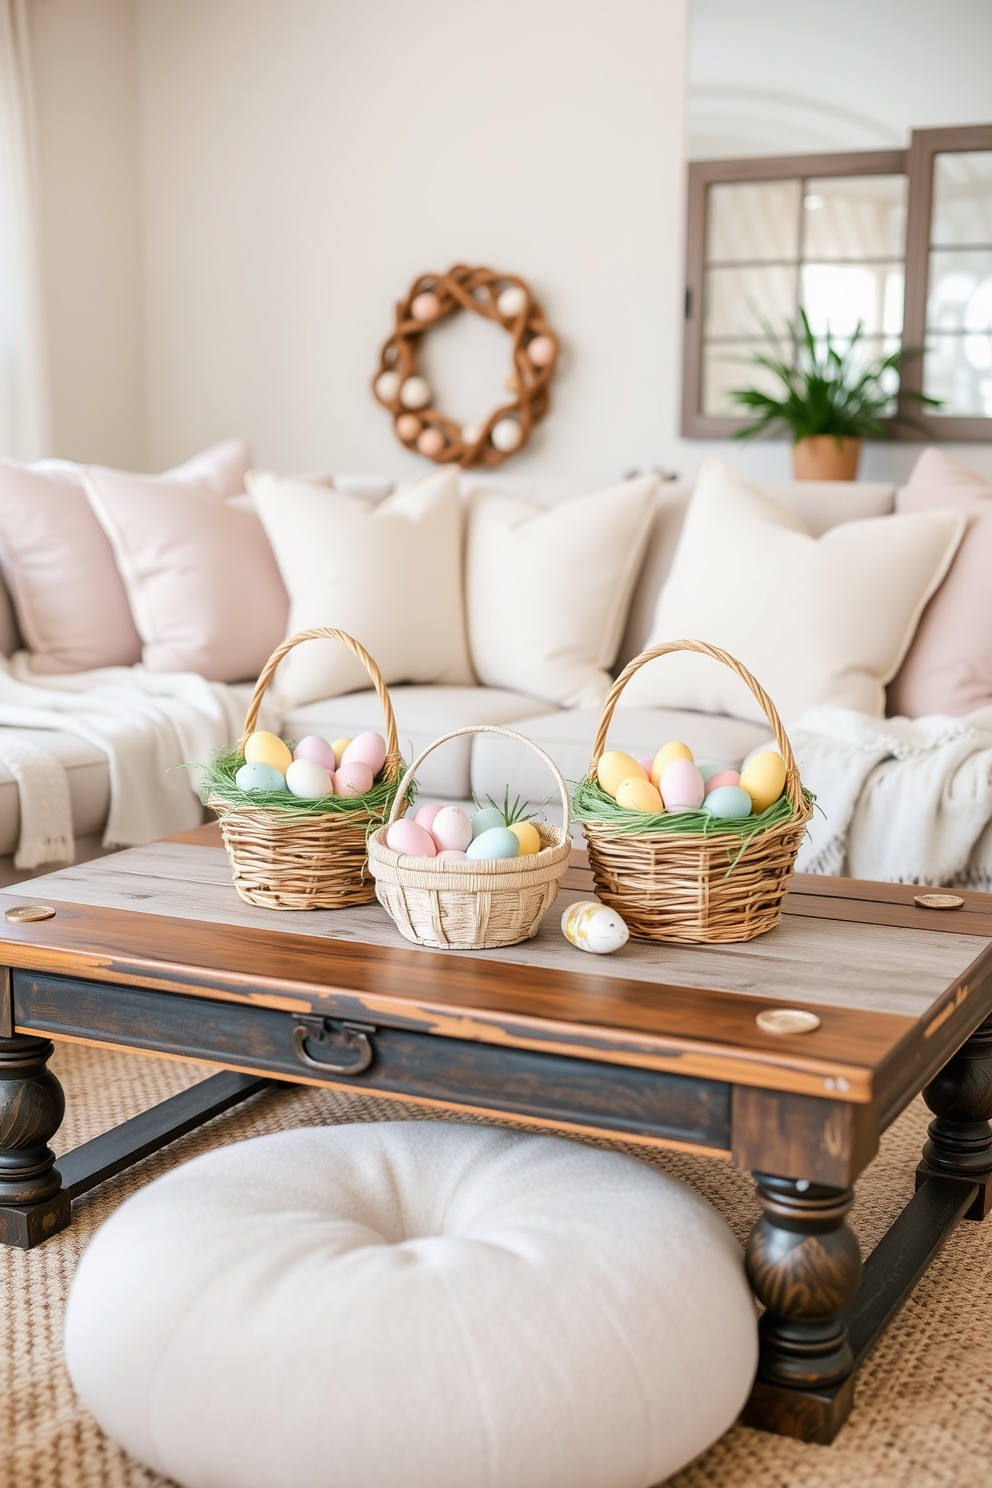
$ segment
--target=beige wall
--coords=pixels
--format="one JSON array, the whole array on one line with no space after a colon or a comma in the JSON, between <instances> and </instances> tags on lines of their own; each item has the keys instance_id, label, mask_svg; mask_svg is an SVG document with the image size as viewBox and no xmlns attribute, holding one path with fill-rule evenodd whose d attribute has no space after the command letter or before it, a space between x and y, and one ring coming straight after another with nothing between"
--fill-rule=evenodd
<instances>
[{"instance_id":1,"label":"beige wall","mask_svg":"<svg viewBox=\"0 0 992 1488\"><path fill-rule=\"evenodd\" d=\"M36 88L43 279L55 453L63 457L143 468L146 457L143 276L141 241L135 16L132 0L33 0L30 11Z\"/></svg>"},{"instance_id":2,"label":"beige wall","mask_svg":"<svg viewBox=\"0 0 992 1488\"><path fill-rule=\"evenodd\" d=\"M157 468L235 430L250 436L259 462L277 467L412 471L428 468L400 448L367 386L397 298L417 272L475 260L527 276L567 348L551 415L513 468L608 476L664 459L675 429L682 243L684 0L505 0L498 8L473 0L361 0L138 0L148 332L149 456ZM500 396L498 368L510 371L505 349L476 326L437 345L442 397L484 415ZM479 366L458 363L459 341L481 342Z\"/></svg>"}]
</instances>

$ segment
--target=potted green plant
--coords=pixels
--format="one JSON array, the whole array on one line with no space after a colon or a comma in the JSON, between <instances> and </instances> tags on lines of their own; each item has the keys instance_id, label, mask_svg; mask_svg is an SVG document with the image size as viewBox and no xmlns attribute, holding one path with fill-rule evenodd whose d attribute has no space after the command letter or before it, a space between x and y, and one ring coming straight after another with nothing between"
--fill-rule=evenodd
<instances>
[{"instance_id":1,"label":"potted green plant","mask_svg":"<svg viewBox=\"0 0 992 1488\"><path fill-rule=\"evenodd\" d=\"M757 416L734 436L747 439L776 426L784 426L792 436L794 478L798 480L854 480L864 436L884 436L883 414L905 423L916 422L901 410L887 414L897 395L899 371L904 361L921 354L920 350L903 347L866 363L861 353L863 323L859 321L843 352L839 350L829 330L820 338L812 332L805 310L800 309L800 323L787 326L788 349L773 353L756 352L746 360L771 372L782 385L783 395L779 398L753 388L731 390L733 401ZM913 390L903 390L902 396L929 407L940 407L940 401ZM782 340L766 325L767 337L782 346Z\"/></svg>"}]
</instances>

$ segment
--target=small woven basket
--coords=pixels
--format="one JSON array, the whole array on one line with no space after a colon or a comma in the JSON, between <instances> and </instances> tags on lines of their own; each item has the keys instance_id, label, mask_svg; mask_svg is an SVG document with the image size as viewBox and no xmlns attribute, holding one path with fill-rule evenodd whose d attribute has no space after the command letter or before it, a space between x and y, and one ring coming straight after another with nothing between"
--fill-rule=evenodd
<instances>
[{"instance_id":1,"label":"small woven basket","mask_svg":"<svg viewBox=\"0 0 992 1488\"><path fill-rule=\"evenodd\" d=\"M786 765L785 791L793 807L793 816L756 832L743 842L736 832L620 832L614 822L592 819L582 821L598 897L622 916L633 936L656 941L698 944L747 941L773 928L781 918L783 902L812 809L802 789L795 758L776 709L760 685L741 663L724 651L701 641L681 640L657 645L632 660L617 677L605 702L594 744L588 779L594 783L615 707L628 681L645 663L674 651L693 651L725 664L748 685L767 718Z\"/></svg>"},{"instance_id":2,"label":"small woven basket","mask_svg":"<svg viewBox=\"0 0 992 1488\"><path fill-rule=\"evenodd\" d=\"M262 808L230 803L214 789L205 803L217 813L237 892L244 901L263 908L290 910L333 909L369 902L375 897L375 887L367 871L366 839L371 817L363 804L352 810L331 809L317 813L288 805ZM256 725L261 702L280 662L292 648L311 639L328 639L342 642L364 666L376 690L385 718L387 755L384 767L384 778L395 782L400 764L395 719L389 695L376 662L360 643L342 630L317 626L288 637L269 658L254 689L239 746L242 752Z\"/></svg>"},{"instance_id":3,"label":"small woven basket","mask_svg":"<svg viewBox=\"0 0 992 1488\"><path fill-rule=\"evenodd\" d=\"M448 949L487 949L515 944L535 936L555 898L567 867L571 845L569 834L570 810L566 784L554 762L534 742L509 729L488 725L461 728L442 736L421 753L407 771L399 785L388 823L371 834L368 844L369 869L375 879L376 894L404 937L420 945ZM546 763L558 787L563 805L563 827L535 823L543 845L538 853L504 860L480 861L448 866L423 858L397 854L385 846L387 827L404 814L406 785L432 751L453 738L478 733L495 733L527 745Z\"/></svg>"}]
</instances>

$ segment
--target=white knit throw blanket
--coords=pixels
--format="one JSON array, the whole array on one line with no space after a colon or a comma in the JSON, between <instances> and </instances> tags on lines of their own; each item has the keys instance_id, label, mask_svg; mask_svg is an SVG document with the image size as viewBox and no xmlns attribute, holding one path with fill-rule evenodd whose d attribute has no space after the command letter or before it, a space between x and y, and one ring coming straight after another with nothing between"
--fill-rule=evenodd
<instances>
[{"instance_id":1,"label":"white knit throw blanket","mask_svg":"<svg viewBox=\"0 0 992 1488\"><path fill-rule=\"evenodd\" d=\"M206 763L214 751L240 738L245 712L246 688L233 689L192 674L152 674L139 665L60 676L32 674L26 652L0 660L0 726L58 730L82 737L108 756L111 802L103 841L106 847L136 846L197 825L203 819L198 797L200 771L180 767ZM42 861L72 861L72 827L65 772L54 758L47 767L28 759L25 747L18 751L0 727L0 757L19 781L22 830L16 865L30 868ZM44 857L33 859L44 838L52 850ZM259 727L273 726L270 717L260 719Z\"/></svg>"},{"instance_id":2,"label":"white knit throw blanket","mask_svg":"<svg viewBox=\"0 0 992 1488\"><path fill-rule=\"evenodd\" d=\"M788 731L806 787L817 796L817 809L796 864L801 871L934 886L964 886L992 891L992 707L960 718L878 719L839 708L819 707L807 711Z\"/></svg>"}]
</instances>

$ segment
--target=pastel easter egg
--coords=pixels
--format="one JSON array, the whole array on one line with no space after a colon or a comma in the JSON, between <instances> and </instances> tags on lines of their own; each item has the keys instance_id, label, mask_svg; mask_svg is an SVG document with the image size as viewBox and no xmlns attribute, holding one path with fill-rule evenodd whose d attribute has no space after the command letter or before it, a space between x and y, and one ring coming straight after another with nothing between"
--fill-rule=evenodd
<instances>
[{"instance_id":1,"label":"pastel easter egg","mask_svg":"<svg viewBox=\"0 0 992 1488\"><path fill-rule=\"evenodd\" d=\"M514 318L524 312L527 308L528 298L526 291L520 286L513 285L508 287L501 292L497 299L497 308L501 316L505 318Z\"/></svg>"},{"instance_id":2,"label":"pastel easter egg","mask_svg":"<svg viewBox=\"0 0 992 1488\"><path fill-rule=\"evenodd\" d=\"M505 821L503 813L495 807L488 807L478 810L470 819L472 828L473 840L486 831L499 827L505 827Z\"/></svg>"},{"instance_id":3,"label":"pastel easter egg","mask_svg":"<svg viewBox=\"0 0 992 1488\"><path fill-rule=\"evenodd\" d=\"M373 787L373 777L371 769L361 761L342 764L334 776L334 789L336 794L343 796L354 796L363 795Z\"/></svg>"},{"instance_id":4,"label":"pastel easter egg","mask_svg":"<svg viewBox=\"0 0 992 1488\"><path fill-rule=\"evenodd\" d=\"M450 849L446 849L437 854L436 861L441 864L453 866L463 863L467 860L467 855L465 851Z\"/></svg>"},{"instance_id":5,"label":"pastel easter egg","mask_svg":"<svg viewBox=\"0 0 992 1488\"><path fill-rule=\"evenodd\" d=\"M537 828L532 822L520 821L510 825L509 830L517 836L519 843L519 855L535 855L542 850L541 838Z\"/></svg>"},{"instance_id":6,"label":"pastel easter egg","mask_svg":"<svg viewBox=\"0 0 992 1488\"><path fill-rule=\"evenodd\" d=\"M724 787L737 787L740 782L740 777L737 771L730 769L725 769L711 775L707 780L704 776L705 791L707 795L712 791Z\"/></svg>"},{"instance_id":7,"label":"pastel easter egg","mask_svg":"<svg viewBox=\"0 0 992 1488\"><path fill-rule=\"evenodd\" d=\"M708 793L703 804L703 810L716 818L724 819L733 818L742 818L751 815L752 809L751 796L741 787L734 784L726 784L717 787Z\"/></svg>"},{"instance_id":8,"label":"pastel easter egg","mask_svg":"<svg viewBox=\"0 0 992 1488\"><path fill-rule=\"evenodd\" d=\"M413 820L422 826L428 831L430 831L435 818L444 808L441 803L425 803L414 813Z\"/></svg>"},{"instance_id":9,"label":"pastel easter egg","mask_svg":"<svg viewBox=\"0 0 992 1488\"><path fill-rule=\"evenodd\" d=\"M651 772L653 767L653 757L646 757L639 760L638 762L648 779L650 779Z\"/></svg>"},{"instance_id":10,"label":"pastel easter egg","mask_svg":"<svg viewBox=\"0 0 992 1488\"><path fill-rule=\"evenodd\" d=\"M321 765L310 758L293 759L286 773L286 785L292 794L302 799L321 799L334 793L334 788L330 773Z\"/></svg>"},{"instance_id":11,"label":"pastel easter egg","mask_svg":"<svg viewBox=\"0 0 992 1488\"><path fill-rule=\"evenodd\" d=\"M419 376L411 376L404 381L399 391L399 399L404 408L411 410L416 410L427 406L431 400L431 390L425 379Z\"/></svg>"},{"instance_id":12,"label":"pastel easter egg","mask_svg":"<svg viewBox=\"0 0 992 1488\"><path fill-rule=\"evenodd\" d=\"M445 438L440 429L432 426L424 429L417 438L416 443L418 452L429 458L436 458L443 450L445 446Z\"/></svg>"},{"instance_id":13,"label":"pastel easter egg","mask_svg":"<svg viewBox=\"0 0 992 1488\"><path fill-rule=\"evenodd\" d=\"M409 442L415 440L422 428L421 420L415 414L407 412L397 417L395 426L398 436L403 440Z\"/></svg>"},{"instance_id":14,"label":"pastel easter egg","mask_svg":"<svg viewBox=\"0 0 992 1488\"><path fill-rule=\"evenodd\" d=\"M343 762L344 753L352 741L350 738L342 737L332 742L331 746L334 752L338 765Z\"/></svg>"},{"instance_id":15,"label":"pastel easter egg","mask_svg":"<svg viewBox=\"0 0 992 1488\"><path fill-rule=\"evenodd\" d=\"M533 339L527 347L527 357L535 367L543 368L551 365L555 357L555 344L550 337L542 335Z\"/></svg>"},{"instance_id":16,"label":"pastel easter egg","mask_svg":"<svg viewBox=\"0 0 992 1488\"><path fill-rule=\"evenodd\" d=\"M416 822L406 818L400 818L388 827L386 835L386 846L398 853L410 856L432 858L436 856L436 848L433 839L428 831Z\"/></svg>"},{"instance_id":17,"label":"pastel easter egg","mask_svg":"<svg viewBox=\"0 0 992 1488\"><path fill-rule=\"evenodd\" d=\"M432 291L424 291L415 296L411 303L411 313L414 319L421 323L428 323L436 319L441 309L441 303L437 295Z\"/></svg>"},{"instance_id":18,"label":"pastel easter egg","mask_svg":"<svg viewBox=\"0 0 992 1488\"><path fill-rule=\"evenodd\" d=\"M491 431L491 440L496 449L504 453L508 453L517 449L522 441L522 431L519 422L514 418L506 417L497 421Z\"/></svg>"},{"instance_id":19,"label":"pastel easter egg","mask_svg":"<svg viewBox=\"0 0 992 1488\"><path fill-rule=\"evenodd\" d=\"M716 774L724 771L726 767L720 764L710 763L704 763L697 766L703 779L705 784Z\"/></svg>"},{"instance_id":20,"label":"pastel easter egg","mask_svg":"<svg viewBox=\"0 0 992 1488\"><path fill-rule=\"evenodd\" d=\"M279 738L270 732L262 730L254 732L245 743L245 759L247 763L264 763L270 765L284 776L292 760L293 756L287 745Z\"/></svg>"},{"instance_id":21,"label":"pastel easter egg","mask_svg":"<svg viewBox=\"0 0 992 1488\"><path fill-rule=\"evenodd\" d=\"M519 838L504 825L491 828L474 837L466 852L466 857L472 861L484 860L505 859L518 856L520 848Z\"/></svg>"},{"instance_id":22,"label":"pastel easter egg","mask_svg":"<svg viewBox=\"0 0 992 1488\"><path fill-rule=\"evenodd\" d=\"M664 745L656 754L649 774L652 783L659 789L661 778L668 765L676 759L682 759L693 763L693 756L691 750L683 742L673 741Z\"/></svg>"},{"instance_id":23,"label":"pastel easter egg","mask_svg":"<svg viewBox=\"0 0 992 1488\"><path fill-rule=\"evenodd\" d=\"M754 813L759 814L773 804L781 795L785 784L786 774L785 760L776 751L763 751L752 758L741 772L740 785L751 797Z\"/></svg>"},{"instance_id":24,"label":"pastel easter egg","mask_svg":"<svg viewBox=\"0 0 992 1488\"><path fill-rule=\"evenodd\" d=\"M293 752L293 761L304 760L311 760L322 766L326 771L333 773L337 766L338 761L333 748L324 738L311 734L300 741Z\"/></svg>"},{"instance_id":25,"label":"pastel easter egg","mask_svg":"<svg viewBox=\"0 0 992 1488\"><path fill-rule=\"evenodd\" d=\"M660 791L666 811L673 812L698 810L704 798L704 785L699 771L691 761L683 758L675 758L666 767L661 777Z\"/></svg>"},{"instance_id":26,"label":"pastel easter egg","mask_svg":"<svg viewBox=\"0 0 992 1488\"><path fill-rule=\"evenodd\" d=\"M625 809L648 813L661 813L665 809L661 795L655 786L648 780L637 776L623 780L619 785L616 792L617 805Z\"/></svg>"},{"instance_id":27,"label":"pastel easter egg","mask_svg":"<svg viewBox=\"0 0 992 1488\"><path fill-rule=\"evenodd\" d=\"M621 782L632 777L642 777L647 780L648 774L632 756L621 751L607 751L601 756L597 769L597 779L602 791L615 798L617 789Z\"/></svg>"},{"instance_id":28,"label":"pastel easter egg","mask_svg":"<svg viewBox=\"0 0 992 1488\"><path fill-rule=\"evenodd\" d=\"M375 382L375 393L383 403L391 403L395 401L401 385L401 377L397 371L389 369L380 373Z\"/></svg>"},{"instance_id":29,"label":"pastel easter egg","mask_svg":"<svg viewBox=\"0 0 992 1488\"><path fill-rule=\"evenodd\" d=\"M584 951L596 954L608 954L620 948L629 938L629 930L622 918L614 911L596 901L576 901L563 912L561 923L562 932L571 944Z\"/></svg>"},{"instance_id":30,"label":"pastel easter egg","mask_svg":"<svg viewBox=\"0 0 992 1488\"><path fill-rule=\"evenodd\" d=\"M473 839L473 832L470 820L466 813L457 807L445 807L435 817L430 829L431 834L439 851L449 850L466 851Z\"/></svg>"},{"instance_id":31,"label":"pastel easter egg","mask_svg":"<svg viewBox=\"0 0 992 1488\"><path fill-rule=\"evenodd\" d=\"M251 761L242 765L238 770L235 777L236 784L239 789L246 792L269 791L282 791L286 789L286 780L282 773L270 764L260 761Z\"/></svg>"},{"instance_id":32,"label":"pastel easter egg","mask_svg":"<svg viewBox=\"0 0 992 1488\"><path fill-rule=\"evenodd\" d=\"M366 732L355 737L347 746L340 758L341 765L359 762L368 766L374 777L382 769L386 758L386 743L383 737L375 732Z\"/></svg>"}]
</instances>

